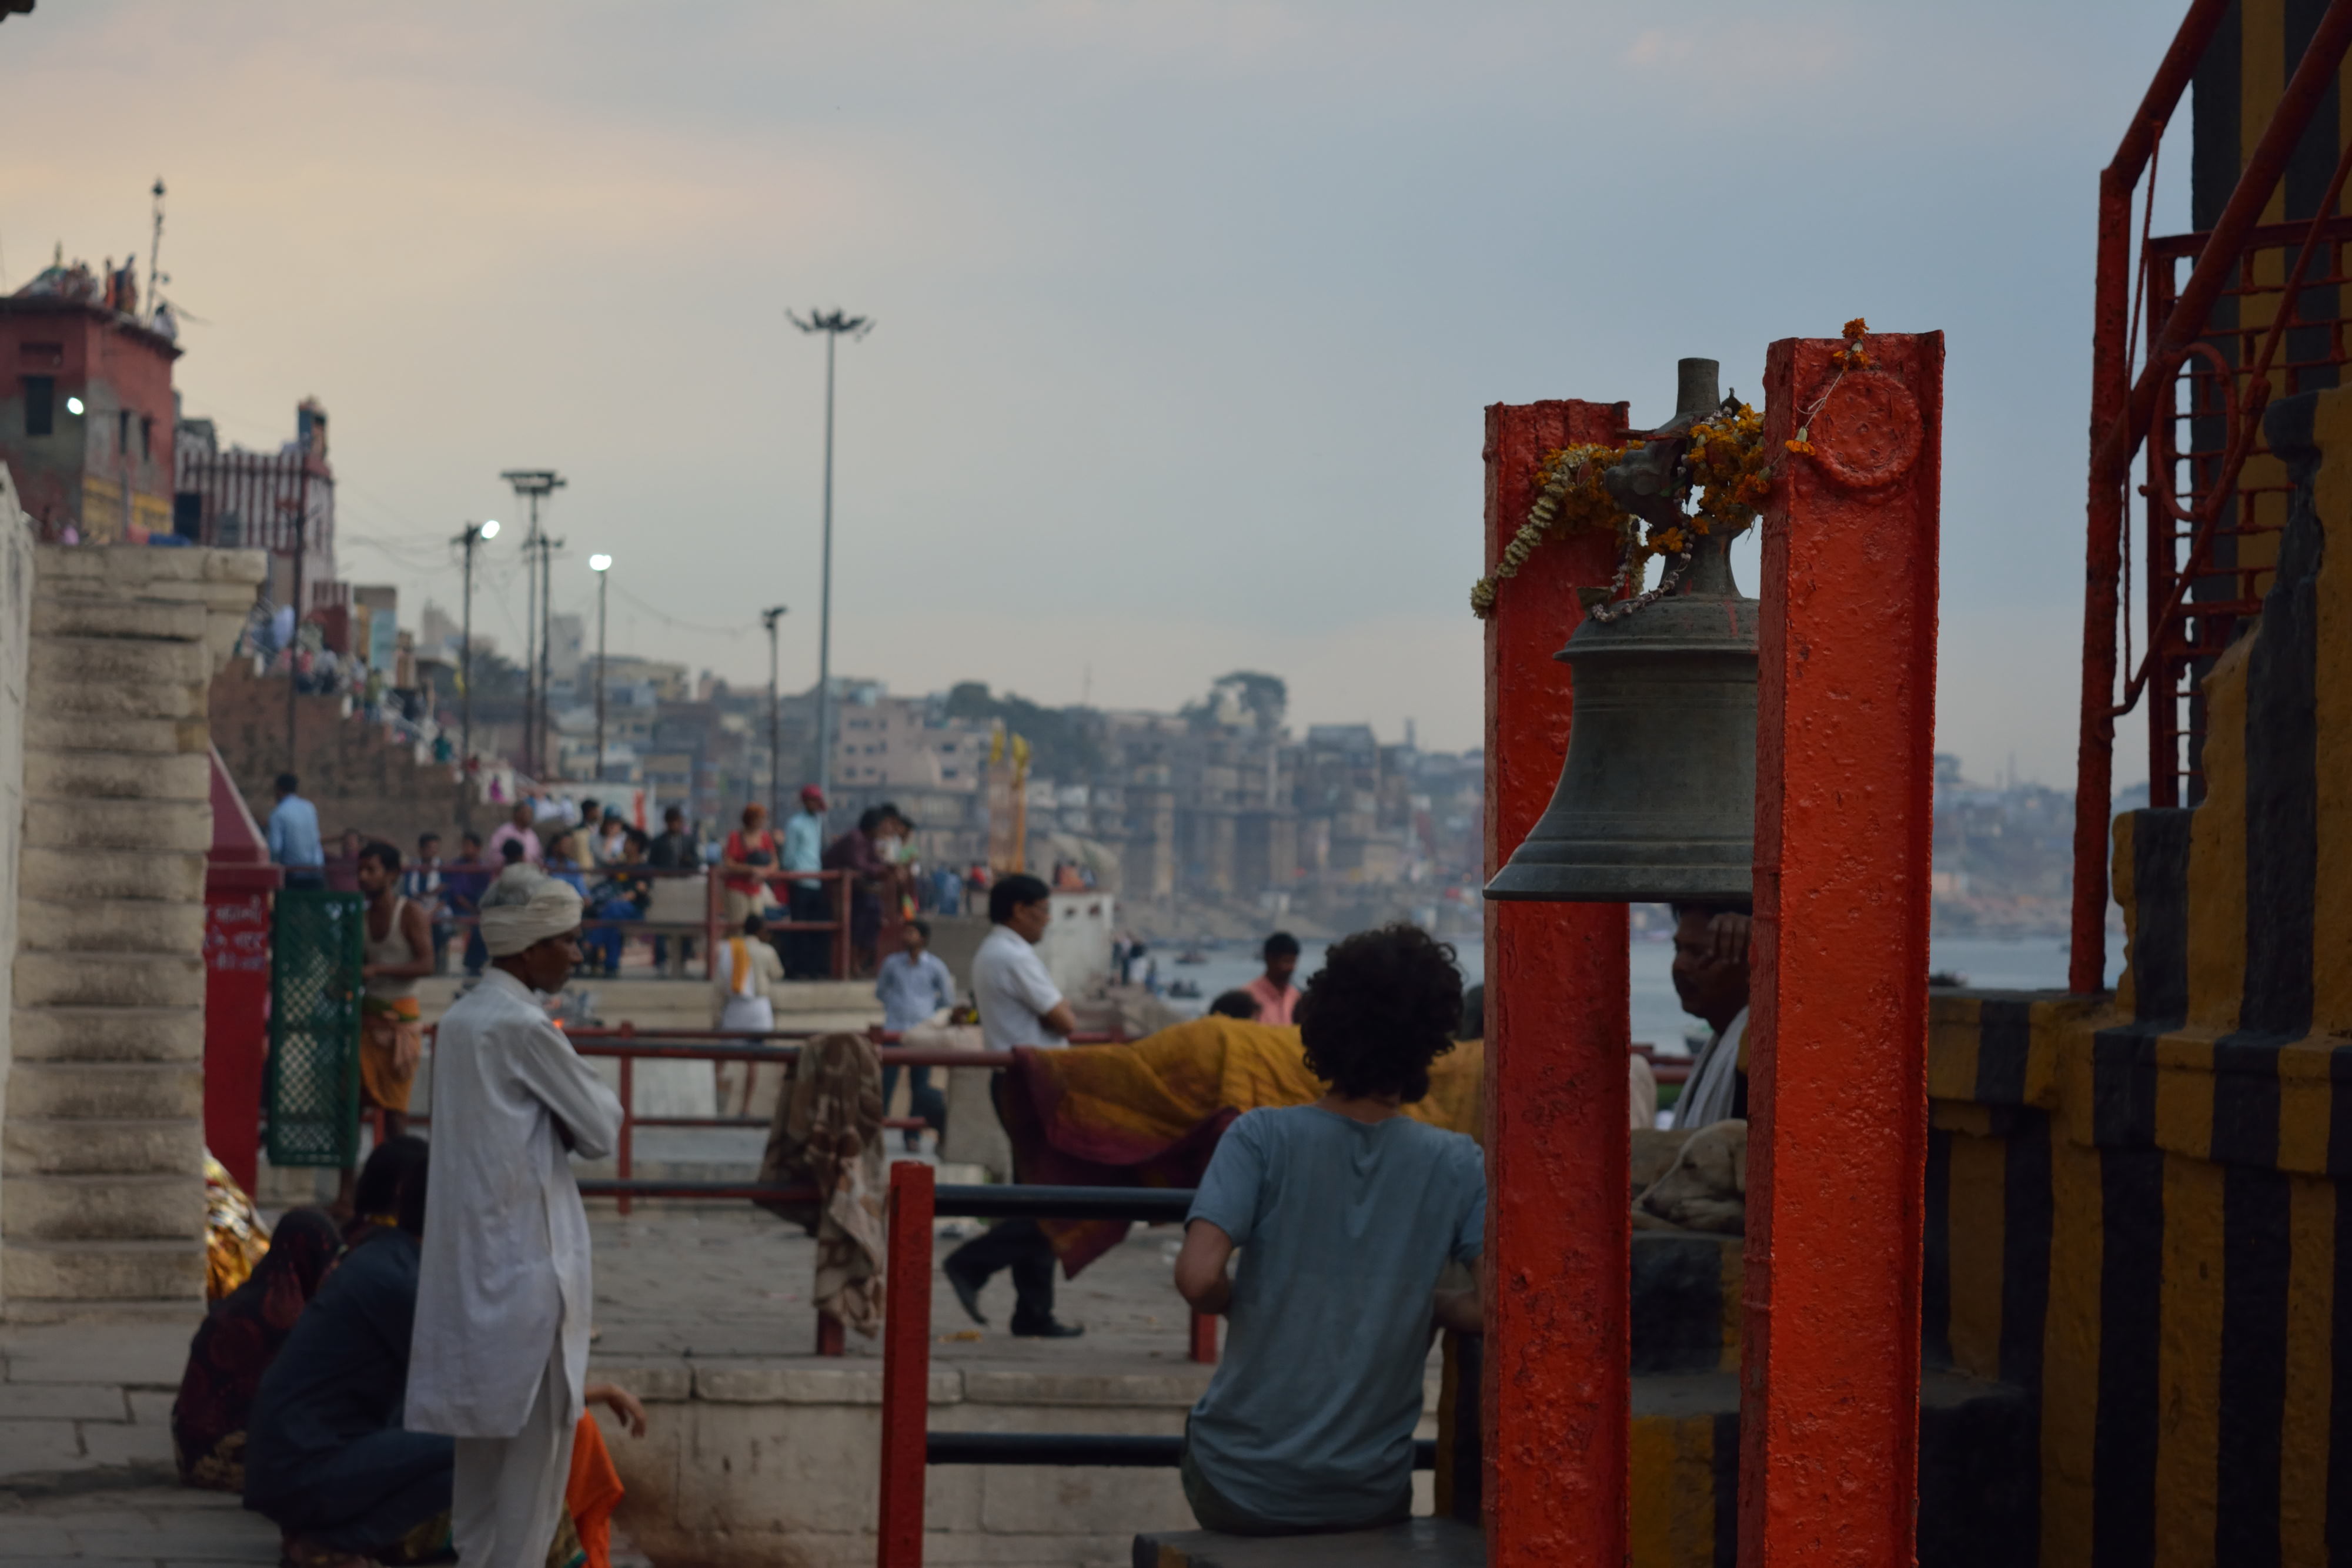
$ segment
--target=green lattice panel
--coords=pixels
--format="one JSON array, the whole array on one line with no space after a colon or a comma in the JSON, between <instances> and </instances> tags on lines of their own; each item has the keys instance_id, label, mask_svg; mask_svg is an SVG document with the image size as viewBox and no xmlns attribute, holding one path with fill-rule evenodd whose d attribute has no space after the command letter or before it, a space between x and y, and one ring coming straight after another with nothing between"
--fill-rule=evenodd
<instances>
[{"instance_id":1,"label":"green lattice panel","mask_svg":"<svg viewBox=\"0 0 2352 1568\"><path fill-rule=\"evenodd\" d=\"M273 925L268 1155L272 1166L345 1167L354 1165L358 1145L360 998L364 933L364 904L357 893L289 888L277 893Z\"/></svg>"}]
</instances>

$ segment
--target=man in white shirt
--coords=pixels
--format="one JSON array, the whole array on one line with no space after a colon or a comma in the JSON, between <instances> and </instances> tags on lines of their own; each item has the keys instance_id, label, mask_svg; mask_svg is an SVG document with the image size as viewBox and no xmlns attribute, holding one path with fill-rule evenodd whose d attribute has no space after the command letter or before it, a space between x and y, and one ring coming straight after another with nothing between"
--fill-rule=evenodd
<instances>
[{"instance_id":1,"label":"man in white shirt","mask_svg":"<svg viewBox=\"0 0 2352 1568\"><path fill-rule=\"evenodd\" d=\"M1015 873L1000 879L990 890L991 931L975 954L971 973L986 1049L1003 1051L1019 1046L1062 1049L1076 1028L1075 1015L1034 948L1052 924L1051 890L1037 877ZM1003 1221L952 1252L941 1267L960 1302L977 1323L987 1323L979 1305L979 1292L997 1271L1011 1269L1017 1292L1011 1331L1017 1337L1067 1338L1082 1334L1082 1327L1062 1323L1053 1317L1055 1252L1034 1220L1016 1218Z\"/></svg>"},{"instance_id":2,"label":"man in white shirt","mask_svg":"<svg viewBox=\"0 0 2352 1568\"><path fill-rule=\"evenodd\" d=\"M622 1119L619 1100L548 1019L537 994L560 991L580 960L581 896L562 883L519 868L503 875L481 900L481 935L494 963L479 985L452 1006L440 1024L432 1079L431 1168L405 1400L404 1426L456 1438L452 1532L464 1568L508 1568L543 1562L562 1514L573 1431L583 1407L593 1296L590 1236L568 1153L601 1159L612 1152Z\"/></svg>"},{"instance_id":3,"label":"man in white shirt","mask_svg":"<svg viewBox=\"0 0 2352 1568\"><path fill-rule=\"evenodd\" d=\"M1684 1009L1709 1024L1714 1033L1694 1062L1692 1072L1675 1108L1675 1127L1691 1131L1720 1121L1746 1117L1748 1099L1744 1051L1749 998L1748 948L1751 920L1748 910L1730 904L1692 904L1674 905L1676 921L1673 980Z\"/></svg>"}]
</instances>

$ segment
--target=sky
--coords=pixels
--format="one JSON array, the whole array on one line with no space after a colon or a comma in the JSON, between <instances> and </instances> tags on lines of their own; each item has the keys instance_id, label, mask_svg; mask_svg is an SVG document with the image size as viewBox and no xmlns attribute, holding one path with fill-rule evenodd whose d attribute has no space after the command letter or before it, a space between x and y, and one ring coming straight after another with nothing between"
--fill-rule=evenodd
<instances>
[{"instance_id":1,"label":"sky","mask_svg":"<svg viewBox=\"0 0 2352 1568\"><path fill-rule=\"evenodd\" d=\"M148 186L168 182L164 295L181 309L183 406L247 445L275 450L306 394L330 410L343 576L457 609L456 535L467 519L520 517L502 469L554 467L555 608L593 612L590 552L613 554L609 646L764 683L763 606L787 604L778 654L788 690L814 681L820 622L825 350L785 314L843 308L875 323L838 354L833 668L916 694L973 679L1046 703L1173 708L1236 667L1284 675L1294 723L1360 721L1449 750L1478 745L1483 407L1553 397L1631 400L1637 425L1670 416L1678 357L1719 358L1727 387L1753 397L1769 342L1866 317L1874 329L1948 334L1937 741L1975 777L2073 784L2095 183L2179 19L2180 0L1543 2L1035 3L321 5L45 0L0 27L0 287L18 287L62 246L92 262L149 247ZM477 629L519 649L524 593L514 528L483 551ZM2158 187L2157 233L2187 227L2185 113ZM2146 778L2144 741L2126 720L2116 758L2118 787Z\"/></svg>"}]
</instances>

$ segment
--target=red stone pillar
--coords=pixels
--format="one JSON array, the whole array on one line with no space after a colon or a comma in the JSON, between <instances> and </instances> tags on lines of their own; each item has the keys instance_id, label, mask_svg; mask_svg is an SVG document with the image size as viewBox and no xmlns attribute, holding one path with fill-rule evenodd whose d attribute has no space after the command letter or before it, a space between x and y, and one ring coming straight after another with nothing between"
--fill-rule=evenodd
<instances>
[{"instance_id":1,"label":"red stone pillar","mask_svg":"<svg viewBox=\"0 0 2352 1568\"><path fill-rule=\"evenodd\" d=\"M1925 1075L1943 341L1935 334L1873 334L1864 340L1872 366L1838 374L1839 341L1790 339L1772 345L1766 368L1767 430L1781 475L1763 519L1755 912L1739 1538L1743 1568L1904 1564L1914 1562L1923 1189L1927 1123ZM1790 455L1781 444L1801 428L1814 452Z\"/></svg>"},{"instance_id":2,"label":"red stone pillar","mask_svg":"<svg viewBox=\"0 0 2352 1568\"><path fill-rule=\"evenodd\" d=\"M1482 1274L1487 1328L1481 1398L1487 1563L1498 1568L1622 1563L1626 1546L1629 1423L1628 936L1624 905L1490 901L1486 905L1485 1134L1490 1191ZM1486 632L1486 867L1491 878L1549 805L1564 760L1572 702L1569 670L1552 658L1583 617L1575 589L1608 583L1614 570L1615 538L1607 533L1547 538L1514 578L1501 582ZM1486 558L1490 566L1528 516L1537 465L1549 452L1570 444L1622 440L1626 404L1554 401L1486 409Z\"/></svg>"}]
</instances>

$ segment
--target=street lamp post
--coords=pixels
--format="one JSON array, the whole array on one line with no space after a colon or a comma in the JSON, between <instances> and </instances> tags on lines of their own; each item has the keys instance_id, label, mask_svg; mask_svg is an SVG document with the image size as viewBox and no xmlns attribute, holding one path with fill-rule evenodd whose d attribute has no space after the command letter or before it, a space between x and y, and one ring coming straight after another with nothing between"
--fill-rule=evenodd
<instances>
[{"instance_id":1,"label":"street lamp post","mask_svg":"<svg viewBox=\"0 0 2352 1568\"><path fill-rule=\"evenodd\" d=\"M540 553L540 570L533 588L537 595L536 616L526 615L526 640L535 629L539 640L535 671L528 652L525 663L526 686L524 723L524 747L527 764L534 779L544 772L544 752L547 743L548 666L547 633L550 618L547 598L551 549L562 541L550 541L542 535L540 524L540 501L568 482L553 470L509 470L499 476L512 486L518 497L528 499L529 528L524 544L527 583L534 582L529 576L530 553L535 549Z\"/></svg>"},{"instance_id":2,"label":"street lamp post","mask_svg":"<svg viewBox=\"0 0 2352 1568\"><path fill-rule=\"evenodd\" d=\"M499 522L492 518L478 526L469 524L455 541L464 551L460 653L461 744L458 763L458 813L460 828L471 828L470 768L472 757L471 739L473 685L470 664L472 643L470 627L474 559L478 544L494 538L499 530Z\"/></svg>"},{"instance_id":3,"label":"street lamp post","mask_svg":"<svg viewBox=\"0 0 2352 1568\"><path fill-rule=\"evenodd\" d=\"M848 316L837 308L829 312L812 311L806 319L787 311L788 319L804 333L824 332L827 345L823 503L823 529L817 734L817 786L829 799L833 716L830 678L830 602L833 527L832 519L835 405L835 364L837 341L845 334L860 339L873 329L872 318Z\"/></svg>"},{"instance_id":4,"label":"street lamp post","mask_svg":"<svg viewBox=\"0 0 2352 1568\"><path fill-rule=\"evenodd\" d=\"M761 612L761 618L771 646L770 706L771 728L771 789L770 820L772 824L782 822L782 800L781 740L778 645L779 622L787 612L787 607L779 605Z\"/></svg>"},{"instance_id":5,"label":"street lamp post","mask_svg":"<svg viewBox=\"0 0 2352 1568\"><path fill-rule=\"evenodd\" d=\"M605 754L605 667L606 592L613 557L604 552L591 555L588 564L598 579L598 637L595 670L596 690L596 754L595 777L598 783L603 783Z\"/></svg>"}]
</instances>

